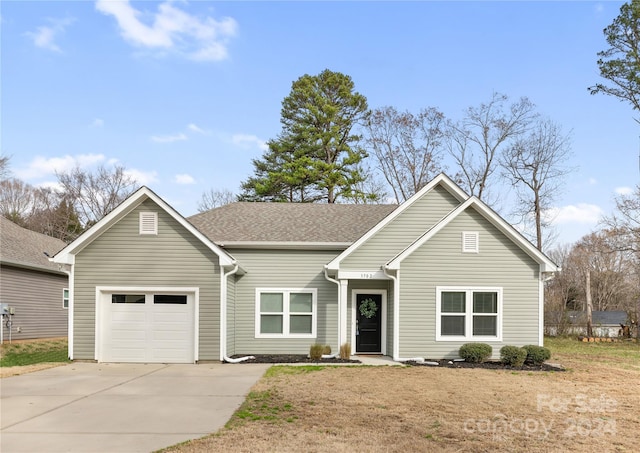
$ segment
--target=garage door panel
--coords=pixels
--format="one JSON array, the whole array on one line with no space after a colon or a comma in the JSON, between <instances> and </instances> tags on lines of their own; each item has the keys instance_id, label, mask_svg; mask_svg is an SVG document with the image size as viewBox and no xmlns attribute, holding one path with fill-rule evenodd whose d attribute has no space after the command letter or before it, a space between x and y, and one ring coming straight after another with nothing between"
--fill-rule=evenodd
<instances>
[{"instance_id":1,"label":"garage door panel","mask_svg":"<svg viewBox=\"0 0 640 453\"><path fill-rule=\"evenodd\" d=\"M195 295L181 296L188 303L166 303L167 296L164 296L165 303L154 303L154 293L146 293L145 303L127 304L123 303L113 304L111 294L103 294L101 342L101 361L124 362L154 362L193 363L194 357Z\"/></svg>"}]
</instances>

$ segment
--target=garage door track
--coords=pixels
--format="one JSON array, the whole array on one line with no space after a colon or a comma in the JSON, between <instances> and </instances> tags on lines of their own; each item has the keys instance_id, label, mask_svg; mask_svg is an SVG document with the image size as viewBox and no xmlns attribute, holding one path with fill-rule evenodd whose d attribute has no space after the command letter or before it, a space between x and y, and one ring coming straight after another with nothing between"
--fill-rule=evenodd
<instances>
[{"instance_id":1,"label":"garage door track","mask_svg":"<svg viewBox=\"0 0 640 453\"><path fill-rule=\"evenodd\" d=\"M228 364L172 365L162 364L115 364L74 363L64 366L0 380L0 426L1 430L0 449L3 453L19 452L149 452L214 432L223 426L243 401L249 390L264 373L269 365L247 364L238 365Z\"/></svg>"}]
</instances>

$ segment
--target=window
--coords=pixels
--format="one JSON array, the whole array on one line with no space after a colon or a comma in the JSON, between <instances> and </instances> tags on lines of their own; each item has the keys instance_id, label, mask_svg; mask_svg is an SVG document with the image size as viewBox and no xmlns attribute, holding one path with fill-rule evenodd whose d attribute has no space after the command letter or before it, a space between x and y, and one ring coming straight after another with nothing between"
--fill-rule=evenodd
<instances>
[{"instance_id":1,"label":"window","mask_svg":"<svg viewBox=\"0 0 640 453\"><path fill-rule=\"evenodd\" d=\"M463 253L479 253L479 232L462 232L462 249Z\"/></svg>"},{"instance_id":2,"label":"window","mask_svg":"<svg viewBox=\"0 0 640 453\"><path fill-rule=\"evenodd\" d=\"M316 334L316 289L256 289L256 337L269 338L285 337L292 338L314 338Z\"/></svg>"},{"instance_id":3,"label":"window","mask_svg":"<svg viewBox=\"0 0 640 453\"><path fill-rule=\"evenodd\" d=\"M69 305L69 290L68 288L64 288L63 291L63 308L68 309Z\"/></svg>"},{"instance_id":4,"label":"window","mask_svg":"<svg viewBox=\"0 0 640 453\"><path fill-rule=\"evenodd\" d=\"M154 295L154 304L176 304L187 305L187 295L164 295L158 294L160 295Z\"/></svg>"},{"instance_id":5,"label":"window","mask_svg":"<svg viewBox=\"0 0 640 453\"><path fill-rule=\"evenodd\" d=\"M141 304L145 303L145 294L112 294L112 303L116 303L119 304L123 303L130 304L128 303Z\"/></svg>"},{"instance_id":6,"label":"window","mask_svg":"<svg viewBox=\"0 0 640 453\"><path fill-rule=\"evenodd\" d=\"M501 320L502 288L471 288L449 287L437 287L436 292L436 340L442 341L490 340L501 341Z\"/></svg>"},{"instance_id":7,"label":"window","mask_svg":"<svg viewBox=\"0 0 640 453\"><path fill-rule=\"evenodd\" d=\"M139 235L158 235L158 220L156 212L140 212L139 219Z\"/></svg>"}]
</instances>

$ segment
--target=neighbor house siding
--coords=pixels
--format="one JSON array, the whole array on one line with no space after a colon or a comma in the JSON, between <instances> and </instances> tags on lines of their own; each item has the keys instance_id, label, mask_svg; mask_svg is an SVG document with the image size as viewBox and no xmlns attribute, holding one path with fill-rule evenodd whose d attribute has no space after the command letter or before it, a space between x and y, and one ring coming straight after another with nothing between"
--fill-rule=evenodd
<instances>
[{"instance_id":1,"label":"neighbor house siding","mask_svg":"<svg viewBox=\"0 0 640 453\"><path fill-rule=\"evenodd\" d=\"M68 287L68 276L9 266L3 264L0 268L0 301L7 304L15 309L15 314L12 318L11 338L15 340L38 338L63 337L67 335L68 327L68 310L63 307L63 289ZM3 324L0 328L4 329L5 340L9 339L9 331Z\"/></svg>"},{"instance_id":2,"label":"neighbor house siding","mask_svg":"<svg viewBox=\"0 0 640 453\"><path fill-rule=\"evenodd\" d=\"M460 202L444 188L437 186L412 204L394 219L343 260L340 267L342 271L355 270L379 270L380 266L393 258L399 253L456 207Z\"/></svg>"},{"instance_id":3,"label":"neighbor house siding","mask_svg":"<svg viewBox=\"0 0 640 453\"><path fill-rule=\"evenodd\" d=\"M457 357L459 347L466 342L436 341L436 286L464 286L499 287L503 289L503 333L501 342L490 342L494 350L494 358L499 357L499 350L502 345L514 345L537 344L539 328L539 265L473 209L468 209L402 262L400 270L400 332L399 341L401 357L414 357L418 356L430 358ZM461 237L463 231L479 231L479 253L461 253Z\"/></svg>"},{"instance_id":4,"label":"neighbor house siding","mask_svg":"<svg viewBox=\"0 0 640 453\"><path fill-rule=\"evenodd\" d=\"M255 354L286 353L307 354L312 343L329 344L334 351L338 351L337 337L338 333L337 310L338 286L324 278L323 266L337 255L340 251L261 250L232 249L228 251L241 264L246 274L238 276L236 286L235 333L235 354ZM255 311L256 288L317 288L317 338L255 338Z\"/></svg>"},{"instance_id":5,"label":"neighbor house siding","mask_svg":"<svg viewBox=\"0 0 640 453\"><path fill-rule=\"evenodd\" d=\"M167 213L148 199L115 224L76 255L75 266L74 331L74 359L95 359L96 286L162 286L199 287L199 360L219 360L219 310L220 282L218 257ZM139 235L139 214L140 210L158 212L158 235Z\"/></svg>"}]
</instances>

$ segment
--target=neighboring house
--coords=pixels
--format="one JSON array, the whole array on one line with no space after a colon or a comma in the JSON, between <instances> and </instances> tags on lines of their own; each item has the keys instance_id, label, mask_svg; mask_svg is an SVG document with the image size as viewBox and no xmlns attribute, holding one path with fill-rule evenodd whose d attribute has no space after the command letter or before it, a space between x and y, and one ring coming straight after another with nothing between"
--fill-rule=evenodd
<instances>
[{"instance_id":1,"label":"neighboring house","mask_svg":"<svg viewBox=\"0 0 640 453\"><path fill-rule=\"evenodd\" d=\"M545 328L547 333L554 336L560 333L567 335L587 335L587 314L583 311L568 311L566 312L551 312L546 314L547 318ZM628 314L624 311L592 311L592 331L594 337L618 337L622 325L629 326Z\"/></svg>"},{"instance_id":2,"label":"neighboring house","mask_svg":"<svg viewBox=\"0 0 640 453\"><path fill-rule=\"evenodd\" d=\"M491 343L496 358L502 345L543 344L543 283L559 268L479 199L467 195L445 175L440 175L400 206L366 205L262 203L233 203L186 219L145 186L54 257L54 262L71 265L70 358L108 362L189 362L226 360L233 355L287 353L306 354L313 343L329 344L334 352L344 343L351 343L354 354L371 353L391 356L394 360L457 357L460 345L470 342Z\"/></svg>"},{"instance_id":3,"label":"neighboring house","mask_svg":"<svg viewBox=\"0 0 640 453\"><path fill-rule=\"evenodd\" d=\"M52 256L67 245L63 241L23 228L0 215L0 303L13 307L15 315L11 316L11 332L7 326L7 317L3 318L3 340L24 339L61 337L66 336L68 331L68 275L60 269L60 265L50 262L45 253Z\"/></svg>"}]
</instances>

